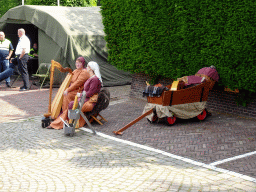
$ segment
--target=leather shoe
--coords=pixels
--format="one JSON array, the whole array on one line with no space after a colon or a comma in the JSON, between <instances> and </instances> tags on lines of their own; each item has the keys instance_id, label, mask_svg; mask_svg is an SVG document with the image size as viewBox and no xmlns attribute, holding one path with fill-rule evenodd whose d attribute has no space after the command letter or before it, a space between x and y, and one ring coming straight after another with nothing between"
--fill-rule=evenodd
<instances>
[{"instance_id":1,"label":"leather shoe","mask_svg":"<svg viewBox=\"0 0 256 192\"><path fill-rule=\"evenodd\" d=\"M19 91L27 91L29 89L23 87L22 89L21 87Z\"/></svg>"},{"instance_id":2,"label":"leather shoe","mask_svg":"<svg viewBox=\"0 0 256 192\"><path fill-rule=\"evenodd\" d=\"M6 83L6 87L11 88L10 83Z\"/></svg>"}]
</instances>

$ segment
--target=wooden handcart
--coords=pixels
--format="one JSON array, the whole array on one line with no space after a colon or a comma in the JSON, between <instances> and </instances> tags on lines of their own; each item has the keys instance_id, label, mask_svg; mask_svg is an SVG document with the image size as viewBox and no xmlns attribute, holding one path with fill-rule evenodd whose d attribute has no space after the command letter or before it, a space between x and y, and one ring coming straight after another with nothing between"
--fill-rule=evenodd
<instances>
[{"instance_id":1,"label":"wooden handcart","mask_svg":"<svg viewBox=\"0 0 256 192\"><path fill-rule=\"evenodd\" d=\"M207 101L209 93L209 91L213 88L215 81L210 80L206 80L202 83L193 85L190 87L185 88L185 83L182 81L174 81L171 85L165 86L169 89L167 90L162 92L161 96L159 97L149 97L148 95L147 99L148 103L156 104L164 106L170 106L198 102ZM138 122L138 121L152 113L154 113L152 120L153 122L157 120L157 116L154 110L156 110L153 108L148 111L119 130L113 132L117 135L121 135L124 130L125 130L134 124ZM171 125L175 123L177 117L173 116L171 117L166 117L165 119L167 124ZM207 114L207 110L205 108L197 117L200 121L205 119Z\"/></svg>"}]
</instances>

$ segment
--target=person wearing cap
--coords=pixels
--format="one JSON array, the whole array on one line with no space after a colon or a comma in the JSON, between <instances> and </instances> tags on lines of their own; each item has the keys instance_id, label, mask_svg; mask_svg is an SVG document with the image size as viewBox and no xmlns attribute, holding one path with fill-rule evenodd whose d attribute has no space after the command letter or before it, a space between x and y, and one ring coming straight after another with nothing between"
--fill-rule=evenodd
<instances>
[{"instance_id":1,"label":"person wearing cap","mask_svg":"<svg viewBox=\"0 0 256 192\"><path fill-rule=\"evenodd\" d=\"M89 74L89 76L88 80L84 83L84 87L83 91L87 92L86 93L86 98L81 110L83 112L88 112L92 110L95 105L97 101L98 95L102 86L102 81L100 72L98 64L95 62L89 62L86 69ZM75 101L71 101L68 106L59 117L48 126L47 129L63 129L63 123L61 119L66 120L68 119L68 109L72 109L74 102ZM79 122L79 127L82 127L85 123L85 121L81 116ZM77 96L80 98L77 100L80 100L81 94L77 92Z\"/></svg>"},{"instance_id":2,"label":"person wearing cap","mask_svg":"<svg viewBox=\"0 0 256 192\"><path fill-rule=\"evenodd\" d=\"M13 52L14 49L13 48L11 41L5 38L5 36L4 32L0 31L0 71L2 68L3 72L2 77L5 77L5 75L4 75L5 73L7 78L5 79L7 88L8 87L12 87L10 85L10 77L12 74L12 69L8 70L9 68L9 61Z\"/></svg>"}]
</instances>

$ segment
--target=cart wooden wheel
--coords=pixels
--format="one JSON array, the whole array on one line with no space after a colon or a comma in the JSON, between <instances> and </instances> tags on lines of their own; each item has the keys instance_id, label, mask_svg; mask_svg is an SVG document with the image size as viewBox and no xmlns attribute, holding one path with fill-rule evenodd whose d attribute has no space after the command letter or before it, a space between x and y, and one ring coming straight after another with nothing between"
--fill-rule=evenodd
<instances>
[{"instance_id":1,"label":"cart wooden wheel","mask_svg":"<svg viewBox=\"0 0 256 192\"><path fill-rule=\"evenodd\" d=\"M170 117L165 117L165 121L168 125L172 125L175 124L176 120L176 117L174 116Z\"/></svg>"},{"instance_id":2,"label":"cart wooden wheel","mask_svg":"<svg viewBox=\"0 0 256 192\"><path fill-rule=\"evenodd\" d=\"M200 113L197 117L197 119L201 121L205 119L207 115L207 113L205 109L204 109L201 114Z\"/></svg>"}]
</instances>

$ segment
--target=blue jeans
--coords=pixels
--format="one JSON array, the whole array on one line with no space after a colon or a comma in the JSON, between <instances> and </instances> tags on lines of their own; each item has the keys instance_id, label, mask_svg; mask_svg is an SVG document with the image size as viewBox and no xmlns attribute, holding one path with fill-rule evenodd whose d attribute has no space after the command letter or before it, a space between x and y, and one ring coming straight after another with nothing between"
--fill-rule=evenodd
<instances>
[{"instance_id":1,"label":"blue jeans","mask_svg":"<svg viewBox=\"0 0 256 192\"><path fill-rule=\"evenodd\" d=\"M10 78L11 75L12 77L14 69L14 64L11 63L9 68L4 71L0 73L0 82L5 79Z\"/></svg>"},{"instance_id":2,"label":"blue jeans","mask_svg":"<svg viewBox=\"0 0 256 192\"><path fill-rule=\"evenodd\" d=\"M0 68L2 68L3 72L9 69L9 60L2 60L0 63ZM6 83L10 83L10 75L9 77L5 79Z\"/></svg>"}]
</instances>

